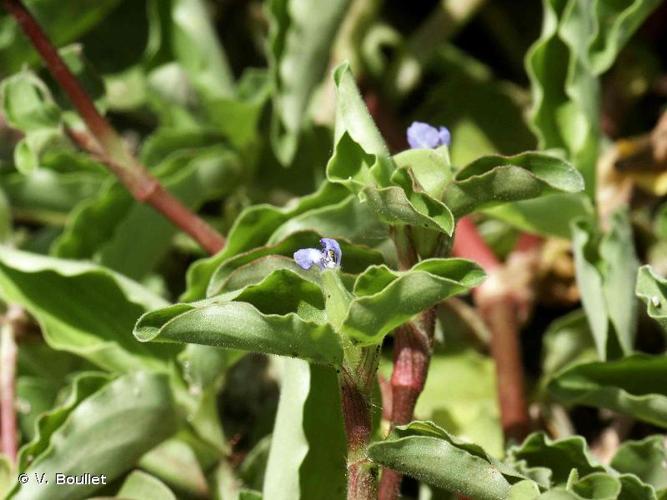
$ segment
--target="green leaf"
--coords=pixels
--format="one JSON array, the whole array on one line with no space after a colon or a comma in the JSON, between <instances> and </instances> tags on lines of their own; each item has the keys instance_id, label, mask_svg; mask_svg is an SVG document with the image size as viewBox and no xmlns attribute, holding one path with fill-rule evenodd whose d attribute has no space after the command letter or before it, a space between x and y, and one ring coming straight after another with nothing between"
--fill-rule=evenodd
<instances>
[{"instance_id":1,"label":"green leaf","mask_svg":"<svg viewBox=\"0 0 667 500\"><path fill-rule=\"evenodd\" d=\"M412 422L411 424L397 427L386 440L373 443L369 446L369 456L373 461L402 473L409 475L434 486L478 499L506 499L509 493L510 485L504 474L510 474L512 478L520 477L501 464L490 458L479 446L458 440L431 422Z\"/></svg>"},{"instance_id":2,"label":"green leaf","mask_svg":"<svg viewBox=\"0 0 667 500\"><path fill-rule=\"evenodd\" d=\"M138 463L140 467L167 484L177 492L185 492L186 496L201 497L207 497L209 492L205 477L195 453L190 445L177 438L169 438L142 456Z\"/></svg>"},{"instance_id":3,"label":"green leaf","mask_svg":"<svg viewBox=\"0 0 667 500\"><path fill-rule=\"evenodd\" d=\"M395 170L395 165L379 132L365 106L348 65L343 63L333 72L337 93L335 144L334 153L327 166L327 178L332 182L342 184L359 196L361 201L368 201L381 220L388 224L410 224L451 234L454 226L453 218L448 208L440 201L423 191L410 169L406 168ZM423 169L417 168L422 174Z\"/></svg>"},{"instance_id":4,"label":"green leaf","mask_svg":"<svg viewBox=\"0 0 667 500\"><path fill-rule=\"evenodd\" d=\"M262 500L263 496L261 492L252 490L245 489L241 489L240 491L239 489L239 500Z\"/></svg>"},{"instance_id":5,"label":"green leaf","mask_svg":"<svg viewBox=\"0 0 667 500\"><path fill-rule=\"evenodd\" d=\"M7 456L1 453L0 454L0 497L5 499L4 495L8 492L15 482L15 478L13 472L13 468L12 464Z\"/></svg>"},{"instance_id":6,"label":"green leaf","mask_svg":"<svg viewBox=\"0 0 667 500\"><path fill-rule=\"evenodd\" d=\"M532 125L539 138L541 149L559 148L567 151L569 158L582 173L585 179L587 193L590 197L595 191L595 167L598 155L600 133L599 126L599 107L600 95L598 77L610 67L619 51L645 18L660 2L656 0L636 0L628 2L596 2L592 5L576 0L559 1L553 0L543 0L544 12L542 33L530 50L526 58L526 68L530 78L533 97Z\"/></svg>"},{"instance_id":7,"label":"green leaf","mask_svg":"<svg viewBox=\"0 0 667 500\"><path fill-rule=\"evenodd\" d=\"M599 472L590 474L580 479L568 483L567 489L572 492L580 498L603 500L614 500L618 499L621 492L621 484L618 479L604 473Z\"/></svg>"},{"instance_id":8,"label":"green leaf","mask_svg":"<svg viewBox=\"0 0 667 500\"><path fill-rule=\"evenodd\" d=\"M147 368L166 371L173 356L178 350L171 346L155 346L138 344L131 334L133 325L141 314L148 310L163 306L165 302L136 283L105 268L91 264L42 256L0 247L0 293L6 301L21 304L39 321L44 337L52 348L77 354L106 369L116 371Z\"/></svg>"},{"instance_id":9,"label":"green leaf","mask_svg":"<svg viewBox=\"0 0 667 500\"><path fill-rule=\"evenodd\" d=\"M524 231L547 236L554 236L568 240L571 236L570 223L575 219L581 217L592 217L594 212L590 199L583 193L567 193L565 194L553 194L539 198L521 201L509 204L505 204L485 209L485 213L499 219L503 220Z\"/></svg>"},{"instance_id":10,"label":"green leaf","mask_svg":"<svg viewBox=\"0 0 667 500\"><path fill-rule=\"evenodd\" d=\"M234 86L233 75L225 54L210 19L205 2L201 0L172 0L171 5L171 13L173 25L171 27L172 47L177 60L185 70L189 78L200 93L205 97L224 97L230 95Z\"/></svg>"},{"instance_id":11,"label":"green leaf","mask_svg":"<svg viewBox=\"0 0 667 500\"><path fill-rule=\"evenodd\" d=\"M539 487L534 481L528 480L523 480L511 486L507 499L510 500L535 500L539 497L540 493Z\"/></svg>"},{"instance_id":12,"label":"green leaf","mask_svg":"<svg viewBox=\"0 0 667 500\"><path fill-rule=\"evenodd\" d=\"M585 314L582 310L577 310L553 321L549 326L545 334L543 344L544 344L542 365L544 377L550 377L565 367L580 362L593 361L597 359L593 338Z\"/></svg>"},{"instance_id":13,"label":"green leaf","mask_svg":"<svg viewBox=\"0 0 667 500\"><path fill-rule=\"evenodd\" d=\"M612 216L610 232L601 236L590 220L578 220L572 223L573 248L575 259L577 284L581 292L583 306L586 313L600 359L604 360L628 354L632 351L636 327L636 303L633 291L638 265L632 238L632 231L627 212L619 211Z\"/></svg>"},{"instance_id":14,"label":"green leaf","mask_svg":"<svg viewBox=\"0 0 667 500\"><path fill-rule=\"evenodd\" d=\"M349 0L334 0L319 4L294 0L272 0L268 5L270 28L270 59L272 79L274 84L271 138L277 157L285 164L289 164L293 158L298 144L299 135L304 123L311 97L325 73L334 37L345 12L349 4Z\"/></svg>"},{"instance_id":15,"label":"green leaf","mask_svg":"<svg viewBox=\"0 0 667 500\"><path fill-rule=\"evenodd\" d=\"M263 246L237 255L223 262L216 270L209 283L207 296L213 296L222 292L231 275L241 268L248 268L258 259L271 259L277 256L283 256L291 258L296 250L311 247L318 247L319 236L311 231L291 233L287 238L276 244ZM343 269L347 272L354 274L361 272L371 265L383 263L382 255L378 252L369 248L353 245L342 239L338 239L344 258Z\"/></svg>"},{"instance_id":16,"label":"green leaf","mask_svg":"<svg viewBox=\"0 0 667 500\"><path fill-rule=\"evenodd\" d=\"M168 252L171 241L178 229L152 207L136 202L122 185L111 178L96 197L83 201L75 210L68 222L63 233L53 247L53 253L59 257L96 260L102 264L135 279L140 279L152 270ZM241 172L241 167L238 157L225 146L211 145L200 148L180 149L167 156L165 160L154 168L154 172L165 188L190 208L196 209L206 201L227 193L238 185ZM152 231L143 231L148 226Z\"/></svg>"},{"instance_id":17,"label":"green leaf","mask_svg":"<svg viewBox=\"0 0 667 500\"><path fill-rule=\"evenodd\" d=\"M285 359L279 406L275 423L263 489L264 498L292 500L297 499L345 499L346 483L346 442L343 424L336 372L330 368L312 365L300 360Z\"/></svg>"},{"instance_id":18,"label":"green leaf","mask_svg":"<svg viewBox=\"0 0 667 500\"><path fill-rule=\"evenodd\" d=\"M384 266L373 266L359 276L355 284L355 297L350 304L349 309L341 327L341 332L364 345L371 345L381 343L384 336L420 312L456 294L463 293L480 283L485 276L481 268L472 262L462 259L429 259L420 262L407 272L395 272ZM376 286L382 284L381 288Z\"/></svg>"},{"instance_id":19,"label":"green leaf","mask_svg":"<svg viewBox=\"0 0 667 500\"><path fill-rule=\"evenodd\" d=\"M227 243L224 249L214 256L199 261L192 265L188 271L188 289L181 300L188 301L196 300L204 297L211 277L215 271L225 260L238 254L266 244L276 228L293 218L310 210L339 202L348 196L347 191L341 187L328 183L323 183L315 193L301 198L281 208L266 204L252 206L244 210L236 219L228 234Z\"/></svg>"},{"instance_id":20,"label":"green leaf","mask_svg":"<svg viewBox=\"0 0 667 500\"><path fill-rule=\"evenodd\" d=\"M74 172L56 172L44 168L40 168L26 175L18 174L10 174L1 178L2 186L13 209L27 216L31 215L38 220L43 219L51 223L56 222L60 225L64 224L67 213L78 203L97 194L104 176L97 173L80 171Z\"/></svg>"},{"instance_id":21,"label":"green leaf","mask_svg":"<svg viewBox=\"0 0 667 500\"><path fill-rule=\"evenodd\" d=\"M94 474L106 474L108 483L122 475L146 452L175 431L179 422L166 375L138 372L123 376L109 383L81 402L68 415L64 422L53 431L47 448L37 456L24 471L32 477L36 473L49 479L48 484L32 481L19 486L13 498L17 499L48 498L56 500L85 496L98 489L101 485L57 485L55 479L56 472L70 475L87 473Z\"/></svg>"},{"instance_id":22,"label":"green leaf","mask_svg":"<svg viewBox=\"0 0 667 500\"><path fill-rule=\"evenodd\" d=\"M205 113L212 125L219 129L229 140L231 144L240 149L252 149L260 139L259 123L267 100L270 96L271 85L266 70L255 68L248 68L244 73L236 88L234 95L230 97L208 97L205 101Z\"/></svg>"},{"instance_id":23,"label":"green leaf","mask_svg":"<svg viewBox=\"0 0 667 500\"><path fill-rule=\"evenodd\" d=\"M663 382L667 376L667 356L634 355L617 361L597 362L579 365L566 369L555 377L549 385L549 389L559 400L569 404L580 404L611 409L663 427L667 427L667 388Z\"/></svg>"},{"instance_id":24,"label":"green leaf","mask_svg":"<svg viewBox=\"0 0 667 500\"><path fill-rule=\"evenodd\" d=\"M83 372L75 375L61 404L49 411L38 417L37 422L32 440L20 449L18 460L18 466L20 470L24 470L41 454L48 448L53 433L59 429L77 405L100 389L112 379L110 375L98 372Z\"/></svg>"},{"instance_id":25,"label":"green leaf","mask_svg":"<svg viewBox=\"0 0 667 500\"><path fill-rule=\"evenodd\" d=\"M610 464L614 469L622 473L633 474L646 483L654 486L656 490L667 487L667 443L664 435L653 435L645 438L639 441L627 441L621 444Z\"/></svg>"},{"instance_id":26,"label":"green leaf","mask_svg":"<svg viewBox=\"0 0 667 500\"><path fill-rule=\"evenodd\" d=\"M217 346L229 349L236 349L297 357L319 363L339 365L342 360L342 350L337 336L328 324L322 324L302 319L295 313L264 313L255 306L245 302L218 302L213 299L201 303L187 304L179 304L145 314L138 321L134 331L136 338L142 342L154 341L165 342L183 342ZM271 301L280 302L269 293L265 294L267 307ZM283 307L280 303L272 307Z\"/></svg>"},{"instance_id":27,"label":"green leaf","mask_svg":"<svg viewBox=\"0 0 667 500\"><path fill-rule=\"evenodd\" d=\"M288 237L298 231L315 231L320 234L330 237L346 239L359 243L374 246L381 242L388 237L386 226L382 225L373 210L365 203L360 203L356 196L350 195L341 201L325 206L311 209L288 220L276 229L268 240L268 244L274 244Z\"/></svg>"},{"instance_id":28,"label":"green leaf","mask_svg":"<svg viewBox=\"0 0 667 500\"><path fill-rule=\"evenodd\" d=\"M35 75L29 71L23 71L3 80L0 89L3 113L8 123L13 127L27 133L39 130L58 128L60 122L60 111L54 102L47 86Z\"/></svg>"},{"instance_id":29,"label":"green leaf","mask_svg":"<svg viewBox=\"0 0 667 500\"><path fill-rule=\"evenodd\" d=\"M382 221L388 224L409 224L451 234L454 226L453 216L447 206L423 191L410 169L406 168L395 170L392 159L387 155L386 148L365 108L357 109L357 106L362 106L357 90L349 70L339 75L340 67L336 73L341 83L339 90L338 100L349 99L349 103L339 104L338 113L343 113L346 119L337 118L337 127L344 127L342 134L336 145L334 153L327 166L327 177L331 182L342 184L356 194L362 202L367 202ZM359 140L367 142L366 150L361 143L356 143L350 133L355 133ZM367 151L378 151L374 155Z\"/></svg>"},{"instance_id":30,"label":"green leaf","mask_svg":"<svg viewBox=\"0 0 667 500\"><path fill-rule=\"evenodd\" d=\"M640 268L637 275L636 294L647 306L647 312L649 316L657 321L666 333L667 331L667 280L660 276L649 266L645 265Z\"/></svg>"},{"instance_id":31,"label":"green leaf","mask_svg":"<svg viewBox=\"0 0 667 500\"><path fill-rule=\"evenodd\" d=\"M543 477L548 483L539 485L545 488L555 485L561 485L566 483L573 468L581 477L596 472L604 472L605 470L590 454L587 448L585 440L580 436L574 436L557 440L551 440L542 433L532 433L521 445L512 447L508 452L508 459L510 463L519 463L524 468L539 468L546 469L547 473Z\"/></svg>"},{"instance_id":32,"label":"green leaf","mask_svg":"<svg viewBox=\"0 0 667 500\"><path fill-rule=\"evenodd\" d=\"M176 500L174 493L162 482L158 479L146 473L139 470L135 470L128 475L116 496L120 498L131 500Z\"/></svg>"},{"instance_id":33,"label":"green leaf","mask_svg":"<svg viewBox=\"0 0 667 500\"><path fill-rule=\"evenodd\" d=\"M444 201L457 218L473 211L504 203L524 200L555 193L576 193L584 189L583 179L577 170L565 161L542 153L527 152L514 156L507 157L499 156L485 156L471 163L457 172L452 183L447 188L444 195Z\"/></svg>"},{"instance_id":34,"label":"green leaf","mask_svg":"<svg viewBox=\"0 0 667 500\"><path fill-rule=\"evenodd\" d=\"M73 41L99 24L120 4L122 0L102 0L92 3L87 0L73 0L64 4L35 0L28 2L28 7L39 23L46 28L49 37L56 47L65 45ZM39 59L30 42L23 34L18 24L10 15L4 15L0 20L0 32L1 36L0 49L0 67L3 73L7 74L17 71L27 63L35 63Z\"/></svg>"},{"instance_id":35,"label":"green leaf","mask_svg":"<svg viewBox=\"0 0 667 500\"><path fill-rule=\"evenodd\" d=\"M336 114L335 143L339 143L345 134L367 155L371 155L388 157L388 150L384 140L367 110L348 64L344 63L335 68L333 75L337 93Z\"/></svg>"},{"instance_id":36,"label":"green leaf","mask_svg":"<svg viewBox=\"0 0 667 500\"><path fill-rule=\"evenodd\" d=\"M21 434L27 439L33 439L35 430L35 424L40 415L52 408L62 384L59 381L36 377L22 375L18 377L17 382L16 393L18 398L17 415L19 422Z\"/></svg>"},{"instance_id":37,"label":"green leaf","mask_svg":"<svg viewBox=\"0 0 667 500\"><path fill-rule=\"evenodd\" d=\"M657 500L656 491L652 486L643 482L634 474L621 474L618 478L621 484L621 492L617 498L620 500Z\"/></svg>"},{"instance_id":38,"label":"green leaf","mask_svg":"<svg viewBox=\"0 0 667 500\"><path fill-rule=\"evenodd\" d=\"M388 224L406 224L445 233L450 236L454 229L454 218L449 208L440 201L421 191L419 186L410 169L403 168L395 170L390 180L397 185L378 188L371 186L364 187L361 191L362 196L376 212L381 220Z\"/></svg>"}]
</instances>

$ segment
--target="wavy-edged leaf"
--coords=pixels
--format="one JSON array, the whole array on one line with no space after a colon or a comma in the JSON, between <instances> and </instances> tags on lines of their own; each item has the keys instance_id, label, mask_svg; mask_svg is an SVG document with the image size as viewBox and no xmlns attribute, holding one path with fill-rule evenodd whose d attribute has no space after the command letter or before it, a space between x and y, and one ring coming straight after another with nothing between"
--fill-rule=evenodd
<instances>
[{"instance_id":1,"label":"wavy-edged leaf","mask_svg":"<svg viewBox=\"0 0 667 500\"><path fill-rule=\"evenodd\" d=\"M341 327L341 332L364 345L380 344L386 334L415 315L451 296L462 293L479 284L485 276L481 268L471 261L460 259L429 259L420 262L406 272L395 272L384 266L373 266L359 276L355 284L355 290L359 295L352 300Z\"/></svg>"},{"instance_id":2,"label":"wavy-edged leaf","mask_svg":"<svg viewBox=\"0 0 667 500\"><path fill-rule=\"evenodd\" d=\"M340 499L345 497L346 483L346 444L336 372L330 368L309 364L301 360L285 359L279 406L273 432L263 489L263 497L281 500L320 498L325 499Z\"/></svg>"},{"instance_id":3,"label":"wavy-edged leaf","mask_svg":"<svg viewBox=\"0 0 667 500\"><path fill-rule=\"evenodd\" d=\"M540 495L540 491L538 485L534 481L528 480L522 480L517 483L512 485L508 493L507 500L536 500Z\"/></svg>"},{"instance_id":4,"label":"wavy-edged leaf","mask_svg":"<svg viewBox=\"0 0 667 500\"><path fill-rule=\"evenodd\" d=\"M609 232L601 236L592 221L581 219L572 223L573 249L575 260L577 284L581 292L583 306L586 313L600 359L614 358L632 351L636 327L636 302L634 294L634 283L637 273L638 261L635 254L629 217L626 211L620 210L613 215Z\"/></svg>"},{"instance_id":5,"label":"wavy-edged leaf","mask_svg":"<svg viewBox=\"0 0 667 500\"><path fill-rule=\"evenodd\" d=\"M356 105L362 105L354 100L340 113L346 112L353 116L348 118L349 126L359 129L355 131L360 139L366 141L368 150L379 151L374 154L368 153L351 135L346 121L337 119L337 124L342 121L345 128L335 147L335 151L327 166L327 177L331 182L342 184L358 196L360 200L368 203L382 221L388 224L408 224L435 230L448 234L452 234L454 223L453 217L447 206L423 191L408 168L394 170L393 160L387 155L384 144L381 140L370 117L364 118L367 113L366 109L350 111ZM349 69L341 77L343 81L352 80L348 85L354 85ZM345 98L347 94L339 95L339 100Z\"/></svg>"},{"instance_id":6,"label":"wavy-edged leaf","mask_svg":"<svg viewBox=\"0 0 667 500\"><path fill-rule=\"evenodd\" d=\"M667 280L659 275L649 266L645 265L640 268L637 275L636 294L647 306L647 312L649 316L657 321L666 333L667 331Z\"/></svg>"},{"instance_id":7,"label":"wavy-edged leaf","mask_svg":"<svg viewBox=\"0 0 667 500\"><path fill-rule=\"evenodd\" d=\"M292 257L295 251L304 248L319 247L319 237L317 233L310 231L299 231L291 234L279 243L266 245L240 254L225 261L218 267L212 276L208 287L207 296L215 296L225 288L225 283L233 272L242 267L250 264L258 259L274 256ZM382 255L378 252L369 248L351 244L345 240L338 239L344 257L343 270L353 274L361 272L371 265L377 265L383 262Z\"/></svg>"},{"instance_id":8,"label":"wavy-edged leaf","mask_svg":"<svg viewBox=\"0 0 667 500\"><path fill-rule=\"evenodd\" d=\"M557 398L565 403L585 405L611 409L618 412L627 414L662 427L667 427L667 385L663 382L667 377L667 356L634 355L615 361L599 362L577 365L567 369L557 375L549 384L549 389Z\"/></svg>"},{"instance_id":9,"label":"wavy-edged leaf","mask_svg":"<svg viewBox=\"0 0 667 500\"><path fill-rule=\"evenodd\" d=\"M225 302L219 303L212 300L191 304L179 304L145 314L140 318L135 327L134 333L137 339L143 342L153 341L194 343L250 351L297 357L318 363L333 365L339 365L342 360L342 350L338 337L328 324L323 324L305 320L295 313L272 314L263 312L253 305L245 302ZM265 301L275 300L267 292ZM282 307L281 303L273 305L277 307Z\"/></svg>"},{"instance_id":10,"label":"wavy-edged leaf","mask_svg":"<svg viewBox=\"0 0 667 500\"><path fill-rule=\"evenodd\" d=\"M510 463L521 464L522 468L533 469L541 469L547 473L542 473L540 484L544 489L552 486L566 484L571 472L574 468L581 477L596 472L605 472L605 468L594 459L588 450L585 440L580 436L574 436L557 440L551 440L543 433L536 432L527 437L522 444L511 448L508 452L508 459Z\"/></svg>"},{"instance_id":11,"label":"wavy-edged leaf","mask_svg":"<svg viewBox=\"0 0 667 500\"><path fill-rule=\"evenodd\" d=\"M360 203L356 196L350 195L341 201L310 210L291 218L277 228L266 243L274 244L288 237L295 232L307 230L315 231L322 235L335 238L347 239L359 243L374 246L386 239L388 235L387 228L378 219L376 215L367 203Z\"/></svg>"},{"instance_id":12,"label":"wavy-edged leaf","mask_svg":"<svg viewBox=\"0 0 667 500\"><path fill-rule=\"evenodd\" d=\"M620 445L610 464L615 470L625 474L633 474L644 482L653 486L657 490L667 487L667 438L663 435L653 435L638 441L626 441Z\"/></svg>"},{"instance_id":13,"label":"wavy-edged leaf","mask_svg":"<svg viewBox=\"0 0 667 500\"><path fill-rule=\"evenodd\" d=\"M601 500L614 500L618 499L622 489L621 482L616 478L601 472L595 472L576 480L568 481L567 490L575 494L577 498L581 498Z\"/></svg>"},{"instance_id":14,"label":"wavy-edged leaf","mask_svg":"<svg viewBox=\"0 0 667 500\"><path fill-rule=\"evenodd\" d=\"M617 496L618 500L658 500L655 488L639 479L635 474L622 474L618 476L621 486L621 493Z\"/></svg>"},{"instance_id":15,"label":"wavy-edged leaf","mask_svg":"<svg viewBox=\"0 0 667 500\"><path fill-rule=\"evenodd\" d=\"M23 471L31 476L44 474L50 482L41 484L34 480L18 487L13 498L24 500L45 498L56 499L84 498L102 485L58 485L54 479L57 472L69 475L88 473L106 475L109 482L117 478L133 466L142 455L176 431L179 420L166 375L144 372L137 372L116 378L80 402L51 434L47 447Z\"/></svg>"},{"instance_id":16,"label":"wavy-edged leaf","mask_svg":"<svg viewBox=\"0 0 667 500\"><path fill-rule=\"evenodd\" d=\"M542 33L530 50L526 59L526 68L530 78L533 97L532 125L539 138L541 149L558 148L566 150L570 159L584 175L588 195L595 193L595 164L598 155L600 131L599 126L599 89L598 76L611 66L618 52L645 18L660 2L656 0L635 0L628 2L592 2L543 0L544 9Z\"/></svg>"},{"instance_id":17,"label":"wavy-edged leaf","mask_svg":"<svg viewBox=\"0 0 667 500\"><path fill-rule=\"evenodd\" d=\"M501 456L503 452L503 440L499 417L493 360L471 349L459 351L450 348L441 353L435 353L430 361L429 372L424 389L417 402L415 414L418 418L432 420L453 435L464 436L483 447L486 451L494 456ZM446 332L452 331L449 323L442 322L443 328ZM388 379L391 374L391 366L385 366Z\"/></svg>"},{"instance_id":18,"label":"wavy-edged leaf","mask_svg":"<svg viewBox=\"0 0 667 500\"><path fill-rule=\"evenodd\" d=\"M508 478L513 482L522 478L519 474L488 456L482 448L476 445L459 440L431 422L416 421L404 426L398 426L386 440L373 443L369 446L369 457L375 462L438 487L478 499L506 499L510 489Z\"/></svg>"},{"instance_id":19,"label":"wavy-edged leaf","mask_svg":"<svg viewBox=\"0 0 667 500\"><path fill-rule=\"evenodd\" d=\"M342 184L359 196L360 200L369 202L381 220L389 224L409 224L451 234L454 226L452 214L444 204L424 190L408 168L397 170L394 161L389 155L386 145L365 106L348 65L343 63L334 72L334 80L337 91L337 108L334 153L327 166L327 177L332 182ZM401 161L414 161L414 157L410 160L403 157ZM423 174L424 168L415 167Z\"/></svg>"},{"instance_id":20,"label":"wavy-edged leaf","mask_svg":"<svg viewBox=\"0 0 667 500\"><path fill-rule=\"evenodd\" d=\"M36 457L40 455L48 448L52 435L64 422L77 405L100 389L112 379L110 375L98 372L82 372L74 376L65 399L57 406L38 417L34 435L30 442L26 444L19 451L18 468L25 471Z\"/></svg>"},{"instance_id":21,"label":"wavy-edged leaf","mask_svg":"<svg viewBox=\"0 0 667 500\"><path fill-rule=\"evenodd\" d=\"M274 149L278 158L285 164L290 163L296 151L299 135L303 125L312 94L324 75L333 39L350 0L334 0L322 3L316 3L300 0L272 0L268 5L270 24L270 57L272 78L274 83L273 106L274 110L272 122L271 137Z\"/></svg>"},{"instance_id":22,"label":"wavy-edged leaf","mask_svg":"<svg viewBox=\"0 0 667 500\"><path fill-rule=\"evenodd\" d=\"M457 218L476 210L510 202L535 198L545 195L559 193L575 193L584 190L583 178L580 173L568 163L558 158L537 152L528 152L508 157L498 156L486 156L474 161L457 172L452 183L447 186L443 200Z\"/></svg>"},{"instance_id":23,"label":"wavy-edged leaf","mask_svg":"<svg viewBox=\"0 0 667 500\"><path fill-rule=\"evenodd\" d=\"M214 256L198 261L189 268L187 277L188 289L180 300L189 301L203 298L211 276L224 260L241 253L266 244L270 237L278 227L290 219L310 210L339 202L350 195L343 187L324 182L316 192L289 203L284 207L278 207L266 204L252 206L244 210L235 221L227 237L227 243L224 249Z\"/></svg>"},{"instance_id":24,"label":"wavy-edged leaf","mask_svg":"<svg viewBox=\"0 0 667 500\"><path fill-rule=\"evenodd\" d=\"M5 300L20 304L38 320L45 338L52 348L72 352L106 369L117 371L146 368L167 371L171 358L179 350L169 346L152 346L138 344L131 334L133 326L139 316L148 310L166 305L164 300L154 295L140 285L106 268L88 263L47 257L15 250L0 246L0 291Z\"/></svg>"},{"instance_id":25,"label":"wavy-edged leaf","mask_svg":"<svg viewBox=\"0 0 667 500\"><path fill-rule=\"evenodd\" d=\"M378 188L373 186L364 187L361 192L364 197L377 213L379 218L388 224L406 224L445 233L451 235L454 228L454 217L448 206L423 191L410 169L401 168L394 171L391 178L395 185Z\"/></svg>"}]
</instances>

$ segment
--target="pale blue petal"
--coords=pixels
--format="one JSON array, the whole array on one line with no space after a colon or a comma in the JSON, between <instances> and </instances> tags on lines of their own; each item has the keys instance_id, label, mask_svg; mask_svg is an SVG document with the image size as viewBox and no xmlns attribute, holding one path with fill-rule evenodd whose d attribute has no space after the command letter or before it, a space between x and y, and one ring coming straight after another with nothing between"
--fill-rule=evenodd
<instances>
[{"instance_id":1,"label":"pale blue petal","mask_svg":"<svg viewBox=\"0 0 667 500\"><path fill-rule=\"evenodd\" d=\"M319 249L309 248L297 250L293 255L294 259L298 265L304 269L310 269L314 264L322 268L322 254Z\"/></svg>"},{"instance_id":2,"label":"pale blue petal","mask_svg":"<svg viewBox=\"0 0 667 500\"><path fill-rule=\"evenodd\" d=\"M439 130L426 123L420 122L413 122L411 126L407 130L407 139L409 144L412 149L432 149L438 147L440 144Z\"/></svg>"}]
</instances>

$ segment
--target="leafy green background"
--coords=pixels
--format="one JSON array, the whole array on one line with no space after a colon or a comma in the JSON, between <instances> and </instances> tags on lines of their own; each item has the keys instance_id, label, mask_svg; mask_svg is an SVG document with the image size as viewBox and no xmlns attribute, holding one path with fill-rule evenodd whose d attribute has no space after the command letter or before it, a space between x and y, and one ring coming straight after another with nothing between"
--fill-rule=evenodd
<instances>
[{"instance_id":1,"label":"leafy green background","mask_svg":"<svg viewBox=\"0 0 667 500\"><path fill-rule=\"evenodd\" d=\"M253 499L344 499L346 446L337 374L355 347L379 348L381 380L372 393L373 441L367 453L374 464L404 472L404 498L590 498L667 499L667 280L667 206L664 202L664 159L652 149L650 135L665 106L667 10L659 0L433 0L421 2L266 0L231 2L212 0L25 0L69 67L142 164L175 196L227 237L225 249L210 257L154 210L134 200L97 158L79 150L67 133L84 125L11 16L0 8L0 297L3 307L20 306L27 315L17 334L17 412L20 450L16 465L0 452L0 498ZM532 309L521 329L521 355L535 434L511 446L504 444L489 329L469 295L487 276L478 263L450 256L457 223L464 215L472 218L490 248L502 261L526 232L544 238L531 292ZM415 410L415 422L390 430L379 386L392 376L393 329L431 306L436 308L435 336L427 381ZM291 259L296 249L317 247L320 237L337 238L344 252L340 275L302 270ZM414 119L450 128L452 144L431 150L408 150L405 132ZM105 487L40 485L32 477L56 473L106 473L110 482ZM407 233L417 261L404 265L394 243ZM30 474L26 485L16 482L18 472ZM603 446L611 434L617 440L610 451Z\"/></svg>"}]
</instances>

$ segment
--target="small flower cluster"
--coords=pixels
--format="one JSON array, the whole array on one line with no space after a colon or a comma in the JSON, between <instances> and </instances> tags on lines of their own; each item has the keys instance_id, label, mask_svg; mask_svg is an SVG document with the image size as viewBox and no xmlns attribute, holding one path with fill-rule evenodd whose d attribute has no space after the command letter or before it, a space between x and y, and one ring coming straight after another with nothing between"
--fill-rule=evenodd
<instances>
[{"instance_id":1,"label":"small flower cluster","mask_svg":"<svg viewBox=\"0 0 667 500\"><path fill-rule=\"evenodd\" d=\"M407 139L409 144L412 149L432 149L441 146L449 146L451 141L451 136L449 130L445 127L436 128L426 123L420 122L413 122L411 126L407 130Z\"/></svg>"},{"instance_id":2,"label":"small flower cluster","mask_svg":"<svg viewBox=\"0 0 667 500\"><path fill-rule=\"evenodd\" d=\"M319 241L323 249L308 248L297 250L294 254L294 259L298 265L304 269L309 269L314 265L318 266L321 270L339 268L341 264L342 256L341 248L336 240L328 238L323 238Z\"/></svg>"}]
</instances>

